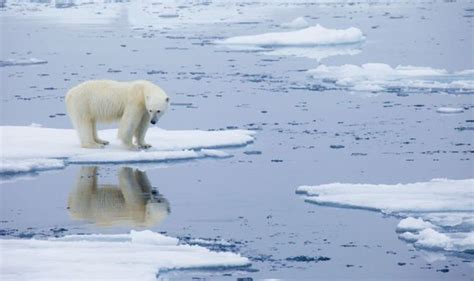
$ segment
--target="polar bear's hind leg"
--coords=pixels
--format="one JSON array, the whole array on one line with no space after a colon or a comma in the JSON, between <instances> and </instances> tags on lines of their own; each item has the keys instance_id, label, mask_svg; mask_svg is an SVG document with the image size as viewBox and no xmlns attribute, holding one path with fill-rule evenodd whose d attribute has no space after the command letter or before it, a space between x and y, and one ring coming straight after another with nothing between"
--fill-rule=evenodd
<instances>
[{"instance_id":1,"label":"polar bear's hind leg","mask_svg":"<svg viewBox=\"0 0 474 281\"><path fill-rule=\"evenodd\" d=\"M104 145L95 141L94 136L95 126L95 122L91 120L80 120L77 124L77 128L79 136L81 143L81 147L86 148L102 148L105 146Z\"/></svg>"}]
</instances>

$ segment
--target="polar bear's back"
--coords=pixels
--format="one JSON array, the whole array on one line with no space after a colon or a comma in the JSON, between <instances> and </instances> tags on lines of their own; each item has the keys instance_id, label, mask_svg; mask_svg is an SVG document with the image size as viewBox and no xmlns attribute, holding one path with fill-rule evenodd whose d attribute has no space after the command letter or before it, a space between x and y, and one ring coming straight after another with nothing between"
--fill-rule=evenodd
<instances>
[{"instance_id":1,"label":"polar bear's back","mask_svg":"<svg viewBox=\"0 0 474 281\"><path fill-rule=\"evenodd\" d=\"M77 118L84 119L90 119L103 122L110 122L121 118L126 107L132 99L135 104L136 103L142 103L142 97L137 96L132 98L131 95L135 95L137 91L133 91L134 82L122 82L110 80L91 80L78 85L69 90L66 96L66 103L69 114L73 115Z\"/></svg>"}]
</instances>

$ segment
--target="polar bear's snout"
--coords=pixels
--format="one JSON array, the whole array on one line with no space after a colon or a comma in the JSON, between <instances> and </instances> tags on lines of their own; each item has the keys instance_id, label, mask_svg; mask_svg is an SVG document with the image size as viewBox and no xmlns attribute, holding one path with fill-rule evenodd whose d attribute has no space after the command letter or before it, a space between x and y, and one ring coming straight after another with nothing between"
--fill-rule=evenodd
<instances>
[{"instance_id":1,"label":"polar bear's snout","mask_svg":"<svg viewBox=\"0 0 474 281\"><path fill-rule=\"evenodd\" d=\"M156 124L159 118L158 115L159 111L154 113L153 114L151 118L150 123L154 125L155 124Z\"/></svg>"}]
</instances>

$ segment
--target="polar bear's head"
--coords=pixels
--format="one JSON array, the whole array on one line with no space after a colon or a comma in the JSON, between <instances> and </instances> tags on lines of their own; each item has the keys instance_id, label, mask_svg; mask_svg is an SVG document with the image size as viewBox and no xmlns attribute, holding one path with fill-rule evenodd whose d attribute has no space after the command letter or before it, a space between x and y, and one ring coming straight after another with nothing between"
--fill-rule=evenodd
<instances>
[{"instance_id":1,"label":"polar bear's head","mask_svg":"<svg viewBox=\"0 0 474 281\"><path fill-rule=\"evenodd\" d=\"M146 85L144 88L145 105L146 109L149 114L150 118L150 123L155 125L158 120L165 112L168 108L169 102L169 98L163 90L159 87L155 85L150 83L150 85Z\"/></svg>"}]
</instances>

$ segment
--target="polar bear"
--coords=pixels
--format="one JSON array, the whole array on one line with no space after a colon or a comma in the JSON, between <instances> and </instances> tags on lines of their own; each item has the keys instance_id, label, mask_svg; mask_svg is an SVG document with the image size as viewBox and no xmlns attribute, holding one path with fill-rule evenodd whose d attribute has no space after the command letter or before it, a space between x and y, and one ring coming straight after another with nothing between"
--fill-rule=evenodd
<instances>
[{"instance_id":1,"label":"polar bear","mask_svg":"<svg viewBox=\"0 0 474 281\"><path fill-rule=\"evenodd\" d=\"M119 121L118 137L126 147L131 149L142 148L149 148L152 146L145 143L145 136L149 123L155 124L168 108L169 102L169 98L161 88L151 82L142 80L127 82L123 82L108 80L92 80L80 84L69 90L66 96L66 101L67 111L74 126L78 133L82 148L102 148L110 142L98 138L96 126L97 122L107 122ZM135 144L132 142L135 136Z\"/></svg>"}]
</instances>

